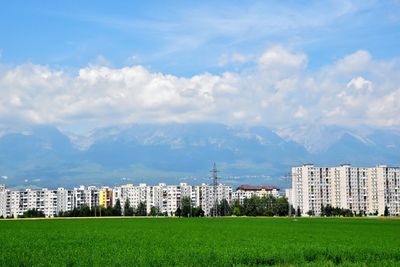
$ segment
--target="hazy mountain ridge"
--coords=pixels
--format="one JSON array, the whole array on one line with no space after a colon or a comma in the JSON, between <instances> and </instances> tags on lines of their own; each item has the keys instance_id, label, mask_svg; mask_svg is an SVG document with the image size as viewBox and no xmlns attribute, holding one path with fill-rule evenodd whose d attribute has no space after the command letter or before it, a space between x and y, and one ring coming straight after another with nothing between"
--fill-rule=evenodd
<instances>
[{"instance_id":1,"label":"hazy mountain ridge","mask_svg":"<svg viewBox=\"0 0 400 267\"><path fill-rule=\"evenodd\" d=\"M0 175L10 177L5 183L13 185L29 184L38 185L75 185L81 183L104 183L111 184L129 181L135 182L144 181L154 182L163 181L176 183L185 178L192 182L207 181L208 171L213 161L217 162L221 169L223 178L231 183L260 183L281 185L285 186L288 182L278 179L288 172L291 166L313 161L317 164L332 165L348 162L354 165L374 165L378 163L393 165L400 165L400 133L393 130L384 130L364 129L356 131L339 127L300 127L296 129L273 130L263 127L232 127L219 124L200 123L193 124L135 125L97 129L84 136L66 134L52 126L37 126L20 133L7 133L0 137Z\"/></svg>"}]
</instances>

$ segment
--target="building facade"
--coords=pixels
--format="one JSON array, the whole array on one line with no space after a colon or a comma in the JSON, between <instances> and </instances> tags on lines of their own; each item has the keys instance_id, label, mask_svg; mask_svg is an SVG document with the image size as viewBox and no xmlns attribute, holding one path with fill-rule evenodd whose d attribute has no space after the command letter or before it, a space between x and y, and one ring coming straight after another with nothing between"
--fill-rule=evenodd
<instances>
[{"instance_id":1,"label":"building facade","mask_svg":"<svg viewBox=\"0 0 400 267\"><path fill-rule=\"evenodd\" d=\"M4 185L0 185L0 216L5 217L16 217L21 216L27 211L33 209L43 211L46 217L53 217L58 215L59 213L81 208L87 206L92 209L101 206L104 208L112 207L119 200L123 211L127 201L129 201L129 206L136 209L140 203L144 203L148 214L152 207L156 208L157 212L168 216L174 216L176 211L180 205L183 197L187 197L191 199L192 207L201 207L204 211L206 216L210 215L211 210L215 204L215 200L219 202L225 199L230 203L232 199L232 187L220 184L216 187L216 191L214 194L214 186L204 184L197 186L193 186L186 183L181 183L178 185L169 185L161 183L152 187L142 183L136 186L130 184L119 186L112 188L108 187L82 186L72 189L59 188L55 190L43 189L36 190L32 189L18 190L13 190L7 189Z\"/></svg>"},{"instance_id":2,"label":"building facade","mask_svg":"<svg viewBox=\"0 0 400 267\"><path fill-rule=\"evenodd\" d=\"M63 188L59 188L55 190L50 190L46 188L34 190L35 189L15 190L7 189L4 185L0 185L0 217L15 217L22 216L24 212L34 209L42 211L46 217L52 217L56 216L61 212L69 211L75 208L80 209L83 205L93 208L99 205L99 189L93 186L88 187L82 186L71 190Z\"/></svg>"},{"instance_id":3,"label":"building facade","mask_svg":"<svg viewBox=\"0 0 400 267\"><path fill-rule=\"evenodd\" d=\"M288 199L296 210L298 207L303 215L311 214L320 215L322 206L330 205L334 207L345 209L349 209L356 213L361 213L383 215L387 206L390 215L395 216L400 215L400 193L399 189L400 183L400 167L389 167L385 165L379 165L375 167L354 167L348 164L344 164L336 167L318 167L311 164L306 164L300 167L296 167L292 168L292 188L287 191Z\"/></svg>"},{"instance_id":4,"label":"building facade","mask_svg":"<svg viewBox=\"0 0 400 267\"><path fill-rule=\"evenodd\" d=\"M240 185L242 186L237 187L236 191L232 193L232 200L238 200L240 204L243 204L244 199L251 198L252 196L263 197L271 196L275 197L279 197L279 188L278 188L274 186L265 186L245 185Z\"/></svg>"}]
</instances>

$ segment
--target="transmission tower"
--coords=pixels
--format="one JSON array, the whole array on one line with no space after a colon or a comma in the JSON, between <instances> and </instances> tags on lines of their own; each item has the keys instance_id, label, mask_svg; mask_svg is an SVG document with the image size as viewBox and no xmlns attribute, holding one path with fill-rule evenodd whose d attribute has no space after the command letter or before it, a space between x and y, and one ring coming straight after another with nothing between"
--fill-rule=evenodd
<instances>
[{"instance_id":1,"label":"transmission tower","mask_svg":"<svg viewBox=\"0 0 400 267\"><path fill-rule=\"evenodd\" d=\"M218 205L218 199L217 195L218 187L218 173L219 171L217 170L216 163L213 164L213 168L211 171L211 176L213 188L213 202L214 204L212 216L216 217L218 215L217 211Z\"/></svg>"}]
</instances>

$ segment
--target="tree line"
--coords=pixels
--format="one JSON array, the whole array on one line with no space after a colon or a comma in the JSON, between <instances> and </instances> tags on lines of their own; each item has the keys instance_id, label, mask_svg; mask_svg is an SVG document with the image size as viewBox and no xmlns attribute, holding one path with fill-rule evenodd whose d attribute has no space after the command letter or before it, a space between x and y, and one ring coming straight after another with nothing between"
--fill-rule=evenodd
<instances>
[{"instance_id":1,"label":"tree line","mask_svg":"<svg viewBox=\"0 0 400 267\"><path fill-rule=\"evenodd\" d=\"M283 197L275 197L271 195L260 197L254 195L250 198L244 198L241 204L239 200L235 200L230 208L227 207L228 203L226 202L220 204L219 210L222 214L220 215L224 216L229 215L229 210L232 215L239 216L289 216L289 204L287 198ZM295 211L291 205L290 208L290 214L294 216ZM228 214L226 213L228 210Z\"/></svg>"},{"instance_id":2,"label":"tree line","mask_svg":"<svg viewBox=\"0 0 400 267\"><path fill-rule=\"evenodd\" d=\"M79 208L75 208L69 211L63 211L58 214L59 217L85 217L106 216L147 216L147 210L145 202L140 202L136 209L130 206L129 198L125 202L124 209L122 209L121 204L119 198L113 207L108 207L106 208L101 206L97 206L92 208L86 205L84 205Z\"/></svg>"},{"instance_id":3,"label":"tree line","mask_svg":"<svg viewBox=\"0 0 400 267\"><path fill-rule=\"evenodd\" d=\"M99 206L91 208L85 204L79 208L75 208L69 211L63 211L56 215L59 217L83 217L106 216L167 216L174 215L178 217L204 217L205 213L201 207L193 207L190 197L183 197L180 202L174 214L161 213L158 207L152 206L149 213L147 211L146 203L142 202L135 208L130 205L129 198L125 202L123 210L119 198L113 207L104 208ZM259 197L254 195L250 198L245 198L242 202L236 200L230 204L225 198L221 201L214 207L210 210L210 216L286 216L290 215L301 216L301 212L298 206L296 210L291 206L289 211L289 204L287 198L270 196ZM337 207L333 207L329 204L325 206L321 205L321 211L320 216L331 217L342 217L365 216L368 215L363 211L356 213L349 209L342 209ZM45 217L44 212L36 209L31 209L23 213L19 218L34 218ZM389 215L389 209L385 207L384 217ZM315 212L311 210L306 213L310 216L314 216Z\"/></svg>"},{"instance_id":4,"label":"tree line","mask_svg":"<svg viewBox=\"0 0 400 267\"><path fill-rule=\"evenodd\" d=\"M149 213L147 211L146 203L142 202L135 208L130 205L129 199L126 199L123 210L121 206L120 200L118 199L113 207L106 207L108 208L97 206L92 208L87 205L83 205L79 208L75 208L69 211L62 211L57 214L56 217L84 217L107 216L167 216L174 215L178 217L204 217L206 212L200 207L193 207L190 197L183 197L180 202L176 211L172 214L162 213L158 207L152 206ZM245 199L241 203L237 200L230 205L228 201L225 198L216 205L216 212L213 207L210 212L211 216L282 216L287 216L288 214L289 206L286 198L276 198L272 196L262 197L252 196L251 198ZM27 210L20 218L26 218L45 217L45 215L42 211L35 209ZM296 213L295 212L292 207L292 214Z\"/></svg>"}]
</instances>

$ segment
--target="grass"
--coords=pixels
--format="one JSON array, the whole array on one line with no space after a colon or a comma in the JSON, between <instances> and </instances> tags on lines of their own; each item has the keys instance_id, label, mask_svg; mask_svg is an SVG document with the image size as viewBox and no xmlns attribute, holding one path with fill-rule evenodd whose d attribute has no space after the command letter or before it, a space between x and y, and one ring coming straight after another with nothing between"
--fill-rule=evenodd
<instances>
[{"instance_id":1,"label":"grass","mask_svg":"<svg viewBox=\"0 0 400 267\"><path fill-rule=\"evenodd\" d=\"M131 266L145 265L150 266L219 266L272 265L293 266L297 265L312 266L400 266L400 220L317 218L312 219L302 218L296 220L289 218L207 218L179 219L169 218L150 219L130 218L126 219L115 218L111 219L60 219L38 220L0 220L0 266Z\"/></svg>"}]
</instances>

